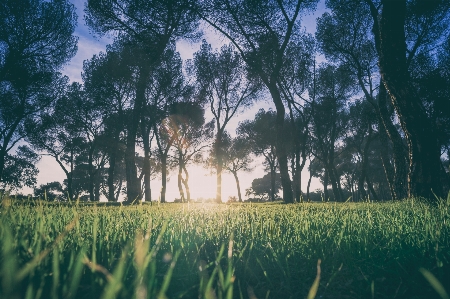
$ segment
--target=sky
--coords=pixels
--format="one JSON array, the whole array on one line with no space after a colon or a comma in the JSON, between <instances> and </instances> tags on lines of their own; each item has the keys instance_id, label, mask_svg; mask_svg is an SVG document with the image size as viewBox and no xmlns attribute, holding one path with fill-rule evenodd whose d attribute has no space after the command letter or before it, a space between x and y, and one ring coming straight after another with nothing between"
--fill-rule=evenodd
<instances>
[{"instance_id":1,"label":"sky","mask_svg":"<svg viewBox=\"0 0 450 299\"><path fill-rule=\"evenodd\" d=\"M62 73L68 76L70 80L82 83L81 74L84 60L92 58L93 55L105 50L107 45L113 41L108 36L100 37L92 35L90 29L85 25L84 14L85 0L69 0L75 5L78 18L78 25L74 34L79 37L77 53L63 69ZM190 179L191 198L214 198L216 193L216 177L211 171L200 166L192 166L188 168ZM65 174L53 158L44 155L38 163L39 174L37 178L37 186L54 181L64 181ZM228 131L233 134L240 121L247 119L253 119L257 111L261 108L275 110L273 104L270 99L263 99L231 120L227 127ZM249 188L253 179L264 176L264 170L262 164L263 158L256 158L253 163L254 171L247 173L238 173L240 180L242 196L246 199L245 194L245 189ZM324 0L320 0L316 12L302 17L302 24L308 33L314 34L316 29L316 20L325 10ZM231 174L226 173L222 174L222 197L225 202L231 196L237 196L237 190L234 178ZM177 42L176 47L183 60L191 59L194 52L199 51L200 43L192 43L182 40ZM228 40L208 28L203 28L204 39L211 44L213 49L221 47ZM172 201L179 196L176 174L172 172L167 185L167 200ZM153 200L158 199L161 185L161 180L156 179L151 182ZM309 176L307 164L302 173L302 191L306 193L306 187ZM312 178L311 191L322 187L318 179ZM29 188L23 188L22 193L27 194L33 191Z\"/></svg>"}]
</instances>

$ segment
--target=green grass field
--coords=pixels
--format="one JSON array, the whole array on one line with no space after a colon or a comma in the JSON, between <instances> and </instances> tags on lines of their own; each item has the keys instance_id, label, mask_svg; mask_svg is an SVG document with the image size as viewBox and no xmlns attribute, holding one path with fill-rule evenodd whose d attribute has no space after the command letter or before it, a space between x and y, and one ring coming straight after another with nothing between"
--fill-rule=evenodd
<instances>
[{"instance_id":1,"label":"green grass field","mask_svg":"<svg viewBox=\"0 0 450 299\"><path fill-rule=\"evenodd\" d=\"M0 277L1 283L0 298L253 298L366 298L447 298L450 291L450 199L438 206L430 206L413 200L391 203L361 203L245 204L178 204L123 206L45 203L37 201L15 201L7 198L2 201L0 211Z\"/></svg>"}]
</instances>

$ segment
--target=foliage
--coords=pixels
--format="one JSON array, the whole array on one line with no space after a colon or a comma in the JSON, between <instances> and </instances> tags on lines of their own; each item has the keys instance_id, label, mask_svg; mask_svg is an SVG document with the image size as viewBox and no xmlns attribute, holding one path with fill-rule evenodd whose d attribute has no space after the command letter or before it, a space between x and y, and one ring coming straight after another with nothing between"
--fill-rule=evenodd
<instances>
[{"instance_id":1,"label":"foliage","mask_svg":"<svg viewBox=\"0 0 450 299\"><path fill-rule=\"evenodd\" d=\"M37 188L34 189L34 196L35 196L42 200L54 201L55 200L59 198L57 197L63 197L60 199L64 199L63 188L60 182L56 181L45 184L42 184Z\"/></svg>"},{"instance_id":2,"label":"foliage","mask_svg":"<svg viewBox=\"0 0 450 299\"><path fill-rule=\"evenodd\" d=\"M271 174L266 174L261 178L257 178L252 181L251 188L254 195L273 201L270 197L271 194L277 194L281 187L280 174L276 172L275 177L275 186L273 190L272 191L271 182L272 179Z\"/></svg>"},{"instance_id":3,"label":"foliage","mask_svg":"<svg viewBox=\"0 0 450 299\"><path fill-rule=\"evenodd\" d=\"M36 184L36 178L39 171L36 166L36 165L40 158L34 151L27 146L22 145L17 148L15 155L7 155L3 172L2 185L0 185L0 188L4 189L9 188L15 190L21 189L23 186L32 187Z\"/></svg>"},{"instance_id":4,"label":"foliage","mask_svg":"<svg viewBox=\"0 0 450 299\"><path fill-rule=\"evenodd\" d=\"M65 0L52 1L34 0L5 0L0 3L0 180L3 180L3 173L7 156L13 147L26 136L25 122L39 118L39 114L49 108L54 103L55 97L59 92L61 83L66 80L57 73L67 61L75 55L77 48L77 37L73 36L77 18L74 6Z\"/></svg>"}]
</instances>

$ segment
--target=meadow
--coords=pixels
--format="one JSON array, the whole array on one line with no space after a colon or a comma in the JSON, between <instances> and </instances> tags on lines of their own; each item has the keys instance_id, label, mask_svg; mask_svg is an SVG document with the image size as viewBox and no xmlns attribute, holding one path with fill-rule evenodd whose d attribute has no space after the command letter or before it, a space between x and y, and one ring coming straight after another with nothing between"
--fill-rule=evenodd
<instances>
[{"instance_id":1,"label":"meadow","mask_svg":"<svg viewBox=\"0 0 450 299\"><path fill-rule=\"evenodd\" d=\"M0 298L137 298L358 298L447 298L450 291L450 198L433 206L414 200L384 203L318 203L286 204L276 203L254 204L144 204L131 206L72 203L48 203L40 201L18 201L4 197L0 209L0 282Z\"/></svg>"}]
</instances>

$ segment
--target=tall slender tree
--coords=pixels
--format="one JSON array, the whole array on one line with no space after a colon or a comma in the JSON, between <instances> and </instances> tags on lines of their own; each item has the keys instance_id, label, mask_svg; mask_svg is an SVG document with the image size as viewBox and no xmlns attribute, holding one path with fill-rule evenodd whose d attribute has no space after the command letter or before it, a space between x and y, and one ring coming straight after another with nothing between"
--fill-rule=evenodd
<instances>
[{"instance_id":1,"label":"tall slender tree","mask_svg":"<svg viewBox=\"0 0 450 299\"><path fill-rule=\"evenodd\" d=\"M228 137L227 148L224 161L225 168L228 172L232 174L235 180L238 194L238 201L242 203L242 199L240 181L238 176L238 172L248 172L252 170L252 165L251 167L252 159L251 155L252 153L251 143L241 136L232 139Z\"/></svg>"},{"instance_id":2,"label":"tall slender tree","mask_svg":"<svg viewBox=\"0 0 450 299\"><path fill-rule=\"evenodd\" d=\"M223 157L224 153L223 144L225 136L225 130L231 119L240 112L253 103L257 96L260 88L258 81L248 76L244 62L239 54L234 51L233 45L225 45L218 51L212 51L211 45L204 41L201 46L200 50L194 54L194 60L192 66L193 72L199 85L199 97L204 98L213 116L215 124L215 133L214 150L217 188L216 197L216 202L222 202L222 173L224 165Z\"/></svg>"},{"instance_id":3,"label":"tall slender tree","mask_svg":"<svg viewBox=\"0 0 450 299\"><path fill-rule=\"evenodd\" d=\"M387 177L391 187L392 198L404 198L407 194L407 149L401 136L391 119L392 114L388 110L386 90L378 77L377 54L374 41L370 34L371 26L371 19L367 17L370 13L368 6L355 2L346 2L346 5L340 5L333 0L327 3L332 11L324 13L318 20L316 36L320 49L328 59L335 62L347 64L357 79L358 84L366 99L373 107L374 111L378 118L379 126L383 129L379 132L384 140L393 142L393 165L391 165L390 158L386 151L383 155L383 163Z\"/></svg>"},{"instance_id":4,"label":"tall slender tree","mask_svg":"<svg viewBox=\"0 0 450 299\"><path fill-rule=\"evenodd\" d=\"M161 57L169 44L180 38L198 38L197 25L197 16L192 12L197 2L190 0L174 1L154 0L150 1L144 0L88 0L86 7L86 22L98 34L110 33L115 35L115 39L121 41L133 54L135 60L133 64L136 69L136 88L132 111L127 122L127 135L125 156L127 183L127 201L133 201L141 197L140 183L135 162L136 148L136 140L142 111L144 110L147 85L154 68L158 66Z\"/></svg>"},{"instance_id":5,"label":"tall slender tree","mask_svg":"<svg viewBox=\"0 0 450 299\"><path fill-rule=\"evenodd\" d=\"M114 44L107 47L106 53L100 53L94 56L89 60L84 61L82 77L86 94L95 102L102 114L104 125L104 132L102 137L104 141L103 150L108 154L108 176L107 180L108 192L107 199L115 202L120 191L121 180L121 170L116 167L123 162L125 144L124 137L126 133L125 122L131 106L132 99L134 95L134 90L133 69L127 62L127 57L120 44Z\"/></svg>"},{"instance_id":6,"label":"tall slender tree","mask_svg":"<svg viewBox=\"0 0 450 299\"><path fill-rule=\"evenodd\" d=\"M275 194L279 191L276 188L276 172L278 168L277 153L276 155L277 147L277 141L275 124L277 119L276 112L271 110L267 111L260 109L253 120L246 120L240 123L237 130L239 137L244 139L249 143L252 149L252 152L258 156L263 156L264 160L263 164L270 175L270 179L271 191L269 195L269 199L274 202L275 198Z\"/></svg>"},{"instance_id":7,"label":"tall slender tree","mask_svg":"<svg viewBox=\"0 0 450 299\"><path fill-rule=\"evenodd\" d=\"M209 141L213 138L214 120L205 124L204 111L199 103L185 102L172 104L169 117L164 120L165 125L170 133L174 138L172 160L178 167L178 171L177 178L179 191L182 202L190 202L189 173L186 167L195 162L199 163L202 159L202 154L205 149L210 146Z\"/></svg>"},{"instance_id":8,"label":"tall slender tree","mask_svg":"<svg viewBox=\"0 0 450 299\"><path fill-rule=\"evenodd\" d=\"M323 179L325 200L329 200L328 189L328 184L331 183L333 189L333 193L337 201L343 200L340 179L335 167L335 159L338 142L342 137L346 129L345 110L345 103L349 98L353 91L354 87L354 82L352 77L346 66L336 66L324 64L318 69L317 83L317 94L316 101L311 103L311 107L312 119L310 127L312 142L312 152L315 158L319 160L324 168L324 174Z\"/></svg>"},{"instance_id":9,"label":"tall slender tree","mask_svg":"<svg viewBox=\"0 0 450 299\"><path fill-rule=\"evenodd\" d=\"M302 38L300 23L301 15L315 8L317 0L299 0L295 1L285 0L256 1L238 0L212 0L207 2L208 8L199 13L205 21L216 30L229 39L239 52L250 70L255 76L259 77L269 92L275 105L277 114L276 128L277 144L277 156L280 169L284 201L290 203L294 201L291 181L288 173L287 154L284 136L285 108L282 98L282 94L278 85L287 49L292 42Z\"/></svg>"}]
</instances>

